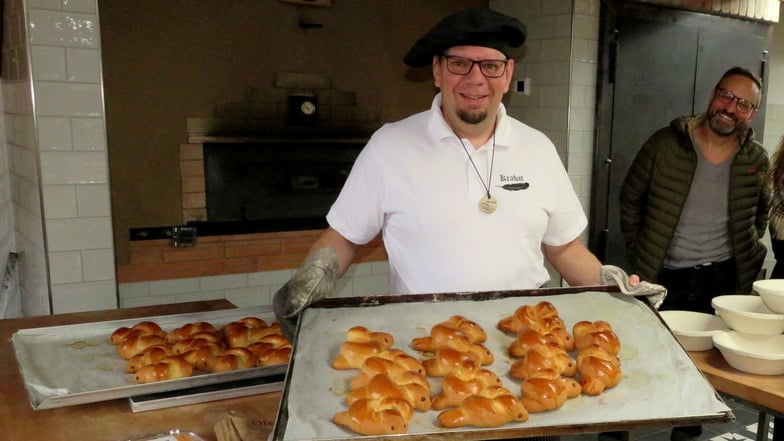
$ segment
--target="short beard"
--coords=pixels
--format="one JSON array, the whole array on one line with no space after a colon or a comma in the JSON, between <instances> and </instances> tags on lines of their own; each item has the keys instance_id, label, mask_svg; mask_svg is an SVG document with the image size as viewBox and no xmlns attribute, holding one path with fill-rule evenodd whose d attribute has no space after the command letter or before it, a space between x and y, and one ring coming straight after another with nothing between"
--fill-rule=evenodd
<instances>
[{"instance_id":1,"label":"short beard","mask_svg":"<svg viewBox=\"0 0 784 441\"><path fill-rule=\"evenodd\" d=\"M488 115L486 111L484 112L471 113L464 111L458 110L457 115L462 121L468 124L478 124L482 122L486 119Z\"/></svg>"},{"instance_id":2,"label":"short beard","mask_svg":"<svg viewBox=\"0 0 784 441\"><path fill-rule=\"evenodd\" d=\"M731 136L737 134L745 133L748 128L748 124L738 122L734 125L730 127L714 121L714 116L720 112L718 111L714 111L708 114L708 123L713 132L720 136L725 136L723 137Z\"/></svg>"}]
</instances>

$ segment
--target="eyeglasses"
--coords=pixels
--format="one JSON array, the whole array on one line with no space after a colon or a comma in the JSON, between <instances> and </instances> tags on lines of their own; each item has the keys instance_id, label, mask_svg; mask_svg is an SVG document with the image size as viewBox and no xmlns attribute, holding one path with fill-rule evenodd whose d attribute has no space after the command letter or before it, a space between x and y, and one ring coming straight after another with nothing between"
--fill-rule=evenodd
<instances>
[{"instance_id":1,"label":"eyeglasses","mask_svg":"<svg viewBox=\"0 0 784 441\"><path fill-rule=\"evenodd\" d=\"M446 66L448 71L453 74L460 75L468 75L475 64L479 65L480 70L483 75L488 78L496 78L501 77L504 73L508 60L474 60L458 56L444 54L443 57L446 61Z\"/></svg>"},{"instance_id":2,"label":"eyeglasses","mask_svg":"<svg viewBox=\"0 0 784 441\"><path fill-rule=\"evenodd\" d=\"M755 109L758 106L756 106L746 99L735 96L730 90L724 89L720 87L716 87L715 92L715 97L721 102L725 104L729 104L736 100L736 107L739 112L744 113L748 113Z\"/></svg>"}]
</instances>

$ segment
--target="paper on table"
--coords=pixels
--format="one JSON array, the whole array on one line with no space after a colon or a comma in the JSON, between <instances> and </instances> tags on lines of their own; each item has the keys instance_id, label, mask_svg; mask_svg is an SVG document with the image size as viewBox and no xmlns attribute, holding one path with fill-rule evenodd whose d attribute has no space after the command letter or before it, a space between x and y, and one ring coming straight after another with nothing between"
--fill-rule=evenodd
<instances>
[{"instance_id":1,"label":"paper on table","mask_svg":"<svg viewBox=\"0 0 784 441\"><path fill-rule=\"evenodd\" d=\"M557 411L531 414L528 422L507 424L504 428L543 427L622 421L626 422L706 416L712 416L730 411L655 314L639 300L618 294L588 291L575 294L529 297L515 297L476 301L394 303L375 306L308 309L304 312L290 376L287 401L288 419L285 429L284 440L324 439L345 437L353 434L331 423L332 415L346 409L345 398L349 381L358 371L336 371L331 366L331 361L338 352L348 327L360 325L372 330L391 333L397 339L394 347L419 356L410 346L411 339L428 335L431 327L457 313L481 324L488 334L487 346L497 359L490 368L502 377L505 386L519 396L519 381L507 376L511 362L506 350L513 339L497 330L496 325L499 320L512 314L517 307L546 300L554 304L569 327L581 320L610 322L621 341L622 382L596 397L582 395L569 401ZM424 413L416 412L408 430L409 434L445 431L436 425L438 410ZM430 377L434 394L440 390L440 382ZM459 430L479 430L471 427Z\"/></svg>"}]
</instances>

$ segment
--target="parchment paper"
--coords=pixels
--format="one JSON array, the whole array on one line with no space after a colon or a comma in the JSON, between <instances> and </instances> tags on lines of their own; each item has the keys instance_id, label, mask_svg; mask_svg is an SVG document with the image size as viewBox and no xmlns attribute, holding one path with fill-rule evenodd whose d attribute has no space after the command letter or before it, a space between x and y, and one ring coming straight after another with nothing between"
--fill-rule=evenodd
<instances>
[{"instance_id":1,"label":"parchment paper","mask_svg":"<svg viewBox=\"0 0 784 441\"><path fill-rule=\"evenodd\" d=\"M595 397L583 395L569 400L562 408L550 412L531 413L528 422L507 424L504 428L538 427L583 424L712 416L731 412L653 311L639 300L618 293L589 292L533 297L515 297L478 301L464 301L397 303L374 306L307 309L303 314L300 334L295 349L295 361L289 369L288 416L284 440L344 438L356 434L331 422L332 415L346 409L345 397L350 379L357 375L357 370L340 371L332 368L331 363L345 337L346 330L359 324L371 330L391 333L396 339L395 347L421 359L426 357L410 348L411 339L428 335L432 326L457 313L481 324L489 336L486 345L495 356L495 362L489 368L499 375L507 388L519 396L520 382L508 376L511 361L507 351L513 339L495 328L499 320L512 314L517 307L546 300L555 305L568 327L581 320L609 322L620 339L623 377L620 384ZM437 425L437 410L415 413L408 434L445 431ZM440 382L429 376L434 394L440 390ZM478 430L469 427L457 430Z\"/></svg>"},{"instance_id":2,"label":"parchment paper","mask_svg":"<svg viewBox=\"0 0 784 441\"><path fill-rule=\"evenodd\" d=\"M256 307L121 320L20 330L12 336L12 341L33 409L41 409L79 404L218 383L281 373L282 369L275 367L254 368L213 374L196 371L194 377L143 384L134 383L133 375L124 372L127 362L117 354L115 346L109 342L109 337L115 329L125 326L130 327L143 320L155 321L167 332L187 323L198 321L207 321L218 328L235 320L250 316L258 317L269 323L276 321L269 305Z\"/></svg>"}]
</instances>

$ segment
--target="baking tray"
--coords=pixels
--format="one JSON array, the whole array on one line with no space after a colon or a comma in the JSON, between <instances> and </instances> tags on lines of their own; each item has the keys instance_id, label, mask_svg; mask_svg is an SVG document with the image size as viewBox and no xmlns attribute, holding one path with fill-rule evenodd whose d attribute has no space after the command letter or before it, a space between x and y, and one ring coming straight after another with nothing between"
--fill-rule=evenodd
<instances>
[{"instance_id":1,"label":"baking tray","mask_svg":"<svg viewBox=\"0 0 784 441\"><path fill-rule=\"evenodd\" d=\"M272 392L278 392L282 389L284 374L281 374L208 385L190 388L128 397L131 409L134 413L192 404L235 398Z\"/></svg>"},{"instance_id":2,"label":"baking tray","mask_svg":"<svg viewBox=\"0 0 784 441\"><path fill-rule=\"evenodd\" d=\"M130 326L144 320L150 320L159 324L164 330L169 331L190 322L205 321L219 327L244 317L255 316L271 323L275 320L270 305L214 311L168 315L50 327L23 329L13 334L12 342L31 405L35 410L62 407L156 393L189 389L202 386L232 382L253 378L278 376L286 372L286 364L216 373L198 373L190 377L144 384L136 384L132 375L124 372L126 361L117 355L115 347L109 341L110 334L119 327Z\"/></svg>"},{"instance_id":3,"label":"baking tray","mask_svg":"<svg viewBox=\"0 0 784 441\"><path fill-rule=\"evenodd\" d=\"M375 439L380 440L423 440L427 438L469 440L510 438L726 422L734 420L732 412L679 344L657 312L642 300L621 294L616 287L582 287L510 291L340 298L321 301L306 309L301 317L292 360L289 364L272 439L276 441ZM428 335L431 327L457 313L479 323L489 334L485 345L495 354L495 362L489 368L499 374L507 388L520 396L519 381L507 376L511 362L506 350L513 339L496 329L499 320L512 314L517 307L545 300L554 303L569 328L579 320L607 320L621 339L622 382L596 397L584 395L568 400L564 406L554 411L530 414L528 421L490 429L470 427L447 429L437 426L438 411L415 412L406 434L385 436L362 436L333 424L331 419L334 414L347 408L345 400L349 380L356 374L357 370L339 371L331 368L331 361L338 352L348 328L359 325L372 330L391 333L396 339L394 346L420 358L425 358L409 347L412 338ZM440 390L440 380L429 376L434 395Z\"/></svg>"}]
</instances>

